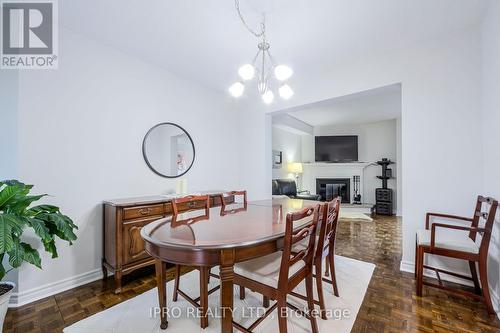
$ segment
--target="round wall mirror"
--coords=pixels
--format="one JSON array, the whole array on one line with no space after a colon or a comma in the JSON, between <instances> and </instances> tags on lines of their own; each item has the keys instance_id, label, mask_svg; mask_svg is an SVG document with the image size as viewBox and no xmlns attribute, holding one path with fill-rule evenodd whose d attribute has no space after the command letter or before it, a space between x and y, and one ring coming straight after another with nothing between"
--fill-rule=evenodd
<instances>
[{"instance_id":1,"label":"round wall mirror","mask_svg":"<svg viewBox=\"0 0 500 333\"><path fill-rule=\"evenodd\" d=\"M171 178L180 177L189 171L195 159L195 150L193 142L189 134L181 126L171 123L160 123L151 128L144 137L142 150L144 158L149 168L157 174L164 177Z\"/></svg>"}]
</instances>

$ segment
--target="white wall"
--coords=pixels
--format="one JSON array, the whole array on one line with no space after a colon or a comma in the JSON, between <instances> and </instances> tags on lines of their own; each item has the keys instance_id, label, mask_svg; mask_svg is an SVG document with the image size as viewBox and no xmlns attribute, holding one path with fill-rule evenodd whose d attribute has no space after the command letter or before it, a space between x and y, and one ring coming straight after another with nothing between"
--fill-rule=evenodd
<instances>
[{"instance_id":1,"label":"white wall","mask_svg":"<svg viewBox=\"0 0 500 333\"><path fill-rule=\"evenodd\" d=\"M272 148L272 121L271 116L261 112L257 115L255 109L241 103L236 102L233 104L235 109L239 109L238 116L238 135L237 139L238 143L237 155L238 167L240 175L240 188L248 190L248 200L257 200L271 198L272 162Z\"/></svg>"},{"instance_id":2,"label":"white wall","mask_svg":"<svg viewBox=\"0 0 500 333\"><path fill-rule=\"evenodd\" d=\"M482 26L482 97L483 127L482 146L484 154L484 194L494 196L498 201L500 198L500 176L499 172L500 162L500 151L499 147L500 139L500 133L499 129L500 119L500 40L499 36L500 28L500 1L491 1ZM497 215L497 222L494 228L493 235L490 246L490 257L488 262L490 286L497 299L500 294L500 284L499 280L500 272L500 232L498 214Z\"/></svg>"},{"instance_id":3,"label":"white wall","mask_svg":"<svg viewBox=\"0 0 500 333\"><path fill-rule=\"evenodd\" d=\"M0 135L0 156L1 160L0 167L0 180L10 179L15 177L17 173L17 115L18 101L18 70L2 70L0 73L0 122L1 126Z\"/></svg>"},{"instance_id":4,"label":"white wall","mask_svg":"<svg viewBox=\"0 0 500 333\"><path fill-rule=\"evenodd\" d=\"M18 111L18 70L0 70L0 158L0 180L15 179L17 176L17 139L18 129L17 125ZM18 284L18 270L12 270L5 276L4 280L13 282ZM4 267L8 268L8 257L4 256ZM17 292L17 285L14 291Z\"/></svg>"},{"instance_id":5,"label":"white wall","mask_svg":"<svg viewBox=\"0 0 500 333\"><path fill-rule=\"evenodd\" d=\"M445 38L408 45L395 45L394 48L352 57L348 62L326 64L318 73L303 73L300 79L295 81L295 94L288 107L296 106L397 83L402 83L402 116L401 120L402 142L402 162L403 244L402 269L412 270L416 229L424 227L425 212L430 211L440 211L466 215L471 214L476 196L483 189L482 152L479 148L482 144L481 136L480 101L480 27L471 27ZM260 150L257 155L248 159L254 161L253 169L257 175L270 169L264 158L271 149L270 145L265 149ZM264 113L285 108L279 102L271 109L255 104L252 124L264 124ZM467 266L457 266L446 263L447 268L464 271ZM260 178L253 178L254 183L262 182ZM264 131L263 127L254 131Z\"/></svg>"},{"instance_id":6,"label":"white wall","mask_svg":"<svg viewBox=\"0 0 500 333\"><path fill-rule=\"evenodd\" d=\"M387 120L378 122L362 124L348 124L324 126L315 126L313 136L304 136L303 140L305 148L303 150L303 161L314 161L314 136L318 136L341 135L358 135L358 160L361 162L374 162L384 157L396 162L398 158L397 153L397 133L396 120ZM381 187L381 181L375 177L381 174L381 166L368 166L364 171L364 181L363 190L364 194L362 200L365 203L375 203L375 189ZM397 165L390 165L393 171L393 175L396 179L392 179L388 181L388 187L394 190L394 209L397 210ZM316 189L308 189L313 191Z\"/></svg>"},{"instance_id":7,"label":"white wall","mask_svg":"<svg viewBox=\"0 0 500 333\"><path fill-rule=\"evenodd\" d=\"M302 136L273 126L272 131L272 150L282 151L282 157L283 161L282 168L276 169L272 169L272 179L290 178L294 178L294 174L290 174L288 171L288 164L292 162L302 162L302 150L301 146Z\"/></svg>"},{"instance_id":8,"label":"white wall","mask_svg":"<svg viewBox=\"0 0 500 333\"><path fill-rule=\"evenodd\" d=\"M20 270L19 288L21 301L35 295L44 296L35 289L79 276L79 281L99 275L102 252L102 199L158 194L175 191L175 180L161 178L148 169L141 152L142 139L148 129L157 123L167 121L177 123L186 129L192 137L196 148L196 157L193 167L186 176L189 190L236 188L238 184L237 133L238 111L227 103L225 93L218 94L174 76L166 71L89 40L66 29L61 29L59 70L50 71L23 71L19 78L18 176L24 181L35 184L35 191L52 194L48 202L59 205L64 213L72 217L78 226L78 239L72 247L58 241L59 259L51 260L46 254L42 256L43 271L25 264ZM63 286L71 287L67 282Z\"/></svg>"}]
</instances>

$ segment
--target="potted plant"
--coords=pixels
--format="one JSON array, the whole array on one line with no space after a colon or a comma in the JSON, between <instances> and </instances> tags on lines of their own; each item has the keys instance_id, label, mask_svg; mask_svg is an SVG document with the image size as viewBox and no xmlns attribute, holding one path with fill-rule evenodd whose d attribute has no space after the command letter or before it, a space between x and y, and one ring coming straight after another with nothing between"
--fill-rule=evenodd
<instances>
[{"instance_id":1,"label":"potted plant","mask_svg":"<svg viewBox=\"0 0 500 333\"><path fill-rule=\"evenodd\" d=\"M54 259L58 256L55 241L56 237L68 241L70 245L77 238L74 232L77 227L69 217L61 213L58 207L50 205L34 205L32 204L47 195L29 195L33 185L27 185L16 180L0 181L0 306L0 329L2 328L10 297L15 286L14 282L4 282L3 279L9 271L20 266L24 261L41 268L40 253L29 244L22 241L21 236L26 228L31 228L44 246L45 251L49 252ZM6 270L4 265L8 258L10 268Z\"/></svg>"}]
</instances>

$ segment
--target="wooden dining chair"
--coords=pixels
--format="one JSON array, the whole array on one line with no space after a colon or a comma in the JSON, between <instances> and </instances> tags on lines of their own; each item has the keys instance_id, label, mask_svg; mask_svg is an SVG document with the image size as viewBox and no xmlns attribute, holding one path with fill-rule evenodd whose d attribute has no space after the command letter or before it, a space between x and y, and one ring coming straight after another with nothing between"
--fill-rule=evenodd
<instances>
[{"instance_id":1,"label":"wooden dining chair","mask_svg":"<svg viewBox=\"0 0 500 333\"><path fill-rule=\"evenodd\" d=\"M335 244L341 197L337 197L327 203L323 204L320 208L321 212L319 232L317 238L314 262L314 277L316 281L318 300L314 300L315 304L320 306L321 314L321 318L326 320L327 318L323 288L323 281L332 285L335 296L339 296L338 288L336 280L335 267ZM293 251L297 252L306 248L309 244L302 242L293 247ZM323 268L323 263L325 259L327 264L325 276L332 275L330 280L322 276ZM302 299L307 300L307 297L295 292L291 292L291 295Z\"/></svg>"},{"instance_id":2,"label":"wooden dining chair","mask_svg":"<svg viewBox=\"0 0 500 333\"><path fill-rule=\"evenodd\" d=\"M314 251L316 240L316 232L319 216L319 204L307 207L297 212L287 214L286 219L284 246L282 251L236 264L235 269L234 283L242 288L248 288L277 302L268 309L264 315L258 319L247 328L238 323L232 322L235 328L243 332L250 332L278 307L279 333L287 333L287 323L286 308L288 307L309 319L313 333L317 333L318 329L314 310L313 287L313 267ZM308 308L307 313L287 302L287 296L305 279ZM296 253L292 253L292 247L307 238L308 246L304 249ZM312 218L311 223L307 223L304 227L294 230L294 222L307 218Z\"/></svg>"},{"instance_id":3,"label":"wooden dining chair","mask_svg":"<svg viewBox=\"0 0 500 333\"><path fill-rule=\"evenodd\" d=\"M172 222L177 225L186 224L188 225L197 221L209 218L210 204L210 200L208 195L202 195L198 196L194 195L173 199L172 204L173 211ZM200 286L200 296L194 299L189 296L180 289L181 266L176 264L175 267L173 298L174 303L178 300L178 295L180 295L200 311L200 324L202 328L208 327L208 319L207 315L208 303L208 296L220 288L220 286L217 286L208 291L208 287L210 280L211 267L199 266L201 267L192 267L199 270L200 276L199 284ZM201 214L194 217L187 215L185 219L180 216L186 213L199 210L204 210L204 214ZM187 205L187 209L180 213L180 209L182 205Z\"/></svg>"},{"instance_id":4,"label":"wooden dining chair","mask_svg":"<svg viewBox=\"0 0 500 333\"><path fill-rule=\"evenodd\" d=\"M238 212L247 210L247 193L244 189L243 191L235 191L225 192L220 195L221 207L221 215L233 214Z\"/></svg>"},{"instance_id":5,"label":"wooden dining chair","mask_svg":"<svg viewBox=\"0 0 500 333\"><path fill-rule=\"evenodd\" d=\"M485 303L489 313L495 313L491 300L488 282L487 269L488 250L498 205L498 201L490 197L478 196L474 213L471 218L445 214L433 213L426 213L426 229L417 231L416 244L416 266L415 273L417 288L416 292L417 296L422 296L423 285L434 287L468 296ZM424 258L425 253L465 260L469 262L471 277L425 265ZM443 286L439 273L445 274L473 281L475 293ZM443 219L465 221L471 226L464 226L442 223L432 223L431 218L436 217ZM438 284L423 281L423 268L435 271L438 280ZM477 273L476 262L479 268L479 279ZM476 239L478 235L482 236L480 240ZM482 210L487 207L487 211Z\"/></svg>"}]
</instances>

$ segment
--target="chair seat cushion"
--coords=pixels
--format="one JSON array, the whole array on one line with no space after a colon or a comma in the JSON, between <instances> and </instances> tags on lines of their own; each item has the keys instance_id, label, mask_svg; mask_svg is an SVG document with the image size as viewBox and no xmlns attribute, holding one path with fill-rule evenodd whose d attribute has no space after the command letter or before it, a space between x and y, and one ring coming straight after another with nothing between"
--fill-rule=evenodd
<instances>
[{"instance_id":1,"label":"chair seat cushion","mask_svg":"<svg viewBox=\"0 0 500 333\"><path fill-rule=\"evenodd\" d=\"M451 250L467 252L476 254L479 253L479 246L469 237L468 232L450 232L450 229L436 228L435 247L437 247ZM417 244L424 246L430 246L431 242L431 230L417 230Z\"/></svg>"},{"instance_id":2,"label":"chair seat cushion","mask_svg":"<svg viewBox=\"0 0 500 333\"><path fill-rule=\"evenodd\" d=\"M282 255L282 251L279 251L268 255L236 264L234 269L236 274L240 275L267 285L272 287L277 288L278 284ZM290 267L289 277L293 276L298 271L305 266L303 260Z\"/></svg>"}]
</instances>

